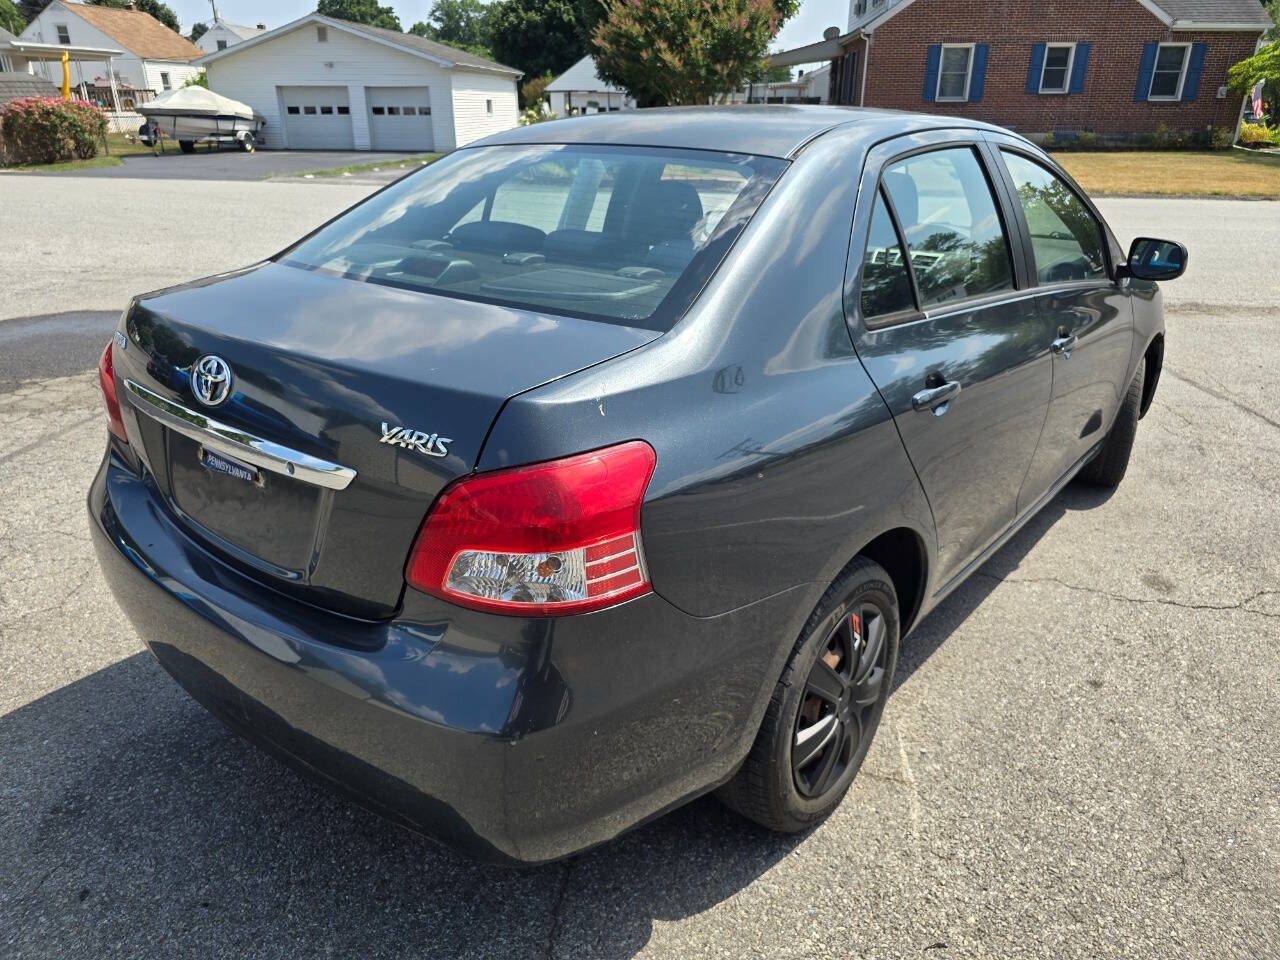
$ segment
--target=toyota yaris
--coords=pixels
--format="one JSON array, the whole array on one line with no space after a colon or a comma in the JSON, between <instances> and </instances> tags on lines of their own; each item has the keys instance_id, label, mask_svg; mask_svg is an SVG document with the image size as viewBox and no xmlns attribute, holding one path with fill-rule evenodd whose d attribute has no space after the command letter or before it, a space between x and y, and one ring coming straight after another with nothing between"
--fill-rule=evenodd
<instances>
[{"instance_id":1,"label":"toyota yaris","mask_svg":"<svg viewBox=\"0 0 1280 960\"><path fill-rule=\"evenodd\" d=\"M1034 144L995 127L949 118L830 108L643 110L515 129L460 150L377 193L266 262L134 299L100 360L110 442L87 499L98 555L116 597L162 665L208 710L273 753L393 820L475 855L521 864L547 861L600 842L706 791L772 829L799 831L834 809L860 768L886 704L901 637L1071 479L1118 484L1160 375L1165 330L1157 281L1180 275L1187 256L1180 244L1140 238L1126 254L1082 190Z\"/></svg>"}]
</instances>

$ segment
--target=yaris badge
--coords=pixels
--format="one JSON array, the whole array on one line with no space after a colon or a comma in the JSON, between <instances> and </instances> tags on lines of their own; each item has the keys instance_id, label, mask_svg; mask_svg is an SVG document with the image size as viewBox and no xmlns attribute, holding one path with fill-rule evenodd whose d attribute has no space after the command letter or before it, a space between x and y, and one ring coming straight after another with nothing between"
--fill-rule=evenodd
<instances>
[{"instance_id":1,"label":"yaris badge","mask_svg":"<svg viewBox=\"0 0 1280 960\"><path fill-rule=\"evenodd\" d=\"M206 355L198 360L192 368L191 380L193 393L200 402L207 406L216 406L222 403L229 395L232 383L232 375L228 364L218 356Z\"/></svg>"},{"instance_id":2,"label":"yaris badge","mask_svg":"<svg viewBox=\"0 0 1280 960\"><path fill-rule=\"evenodd\" d=\"M442 437L435 433L416 431L400 426L389 426L385 421L381 423L382 434L380 442L398 446L408 449L413 449L432 457L444 457L448 455L447 444L451 443L453 439Z\"/></svg>"}]
</instances>

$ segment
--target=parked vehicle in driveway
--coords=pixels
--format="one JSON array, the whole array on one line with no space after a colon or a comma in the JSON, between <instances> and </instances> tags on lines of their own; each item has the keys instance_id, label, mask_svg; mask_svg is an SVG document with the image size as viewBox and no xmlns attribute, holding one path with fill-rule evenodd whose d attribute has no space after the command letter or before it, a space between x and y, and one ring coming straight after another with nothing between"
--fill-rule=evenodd
<instances>
[{"instance_id":1,"label":"parked vehicle in driveway","mask_svg":"<svg viewBox=\"0 0 1280 960\"><path fill-rule=\"evenodd\" d=\"M235 730L391 819L480 857L535 864L585 849L711 789L742 814L778 831L803 830L836 807L863 762L887 702L901 638L1071 479L1118 484L1160 376L1165 331L1158 282L1181 275L1187 252L1177 243L1142 238L1125 255L1091 201L1033 144L996 127L948 118L818 106L625 112L512 130L463 149L373 195L268 262L134 299L100 361L110 442L88 498L97 553L116 597L162 665L199 701Z\"/></svg>"}]
</instances>

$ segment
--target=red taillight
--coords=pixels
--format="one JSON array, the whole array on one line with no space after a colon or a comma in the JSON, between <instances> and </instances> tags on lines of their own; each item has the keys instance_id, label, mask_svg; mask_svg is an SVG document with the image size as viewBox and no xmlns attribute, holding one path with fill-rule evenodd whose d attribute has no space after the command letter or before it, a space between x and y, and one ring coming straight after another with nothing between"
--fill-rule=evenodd
<instances>
[{"instance_id":1,"label":"red taillight","mask_svg":"<svg viewBox=\"0 0 1280 960\"><path fill-rule=\"evenodd\" d=\"M444 490L429 512L411 552L406 571L408 584L461 605L507 614L550 615L597 610L650 591L639 535L641 502L657 461L652 447L641 441L634 441L546 463L476 475L459 480Z\"/></svg>"},{"instance_id":2,"label":"red taillight","mask_svg":"<svg viewBox=\"0 0 1280 960\"><path fill-rule=\"evenodd\" d=\"M124 442L128 442L122 418L113 370L112 343L109 341L101 356L98 366L100 384L107 413L107 424L109 432Z\"/></svg>"}]
</instances>

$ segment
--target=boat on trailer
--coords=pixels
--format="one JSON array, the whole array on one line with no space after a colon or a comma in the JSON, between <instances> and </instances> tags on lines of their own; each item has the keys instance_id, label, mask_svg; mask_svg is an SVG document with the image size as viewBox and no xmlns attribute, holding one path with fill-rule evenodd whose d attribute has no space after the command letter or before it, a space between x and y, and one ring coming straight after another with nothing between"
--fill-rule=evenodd
<instances>
[{"instance_id":1,"label":"boat on trailer","mask_svg":"<svg viewBox=\"0 0 1280 960\"><path fill-rule=\"evenodd\" d=\"M192 86L170 91L134 108L148 120L138 131L141 141L150 145L157 145L165 139L177 141L183 153L193 152L196 142L233 143L246 152L254 152L266 121L248 105L220 95L200 86Z\"/></svg>"}]
</instances>

